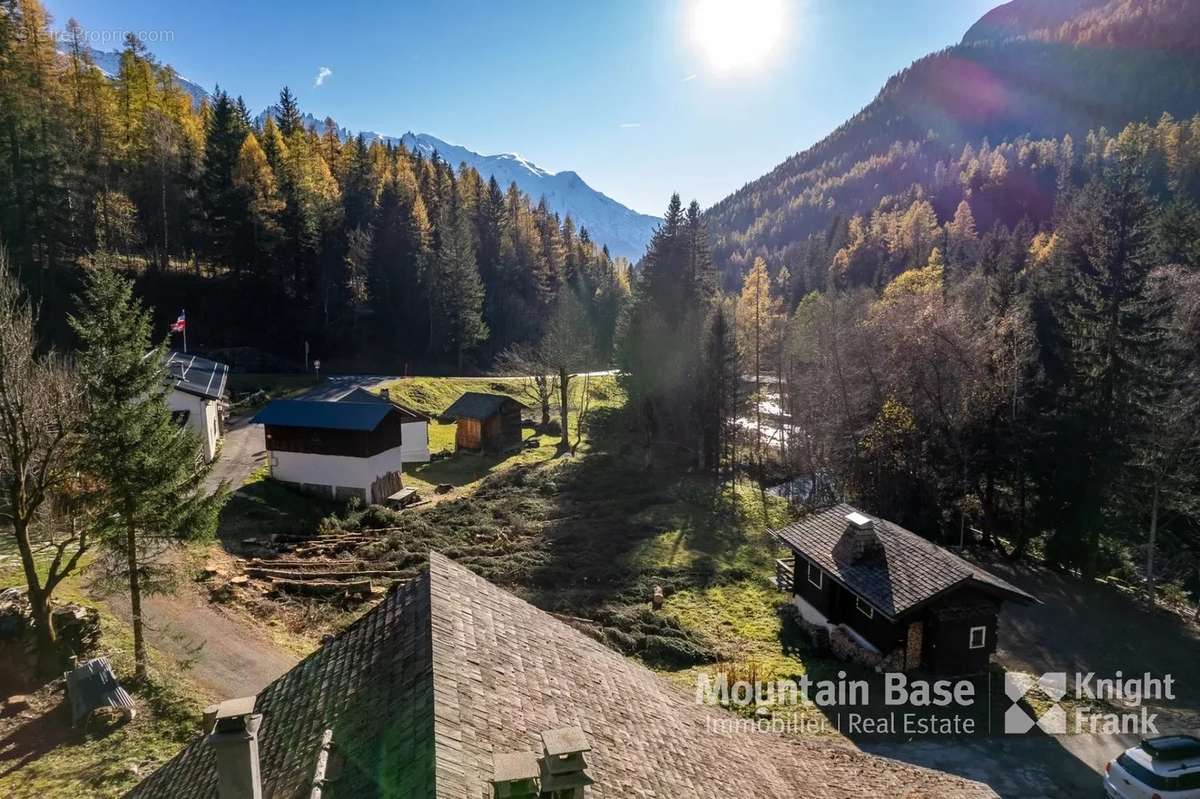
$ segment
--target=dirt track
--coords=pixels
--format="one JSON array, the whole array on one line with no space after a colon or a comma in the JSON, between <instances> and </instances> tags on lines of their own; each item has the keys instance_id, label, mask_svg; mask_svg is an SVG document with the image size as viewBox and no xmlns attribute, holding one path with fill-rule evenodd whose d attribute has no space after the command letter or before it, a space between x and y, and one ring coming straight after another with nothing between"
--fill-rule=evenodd
<instances>
[{"instance_id":1,"label":"dirt track","mask_svg":"<svg viewBox=\"0 0 1200 799\"><path fill-rule=\"evenodd\" d=\"M169 655L214 699L232 698L256 693L299 661L298 656L274 643L252 624L207 601L186 574L180 574L177 593L143 598L143 612L148 642L153 648ZM224 479L236 489L265 459L262 425L250 425L243 419L230 424L223 443L221 457L207 479L212 490ZM103 599L114 614L126 621L132 621L127 594L118 592Z\"/></svg>"},{"instance_id":2,"label":"dirt track","mask_svg":"<svg viewBox=\"0 0 1200 799\"><path fill-rule=\"evenodd\" d=\"M256 693L299 661L299 657L265 637L263 631L208 602L184 575L175 595L144 597L143 604L147 642L155 649L168 655L215 700L239 697ZM126 621L132 620L127 596L121 594L108 597L104 600L114 614Z\"/></svg>"}]
</instances>

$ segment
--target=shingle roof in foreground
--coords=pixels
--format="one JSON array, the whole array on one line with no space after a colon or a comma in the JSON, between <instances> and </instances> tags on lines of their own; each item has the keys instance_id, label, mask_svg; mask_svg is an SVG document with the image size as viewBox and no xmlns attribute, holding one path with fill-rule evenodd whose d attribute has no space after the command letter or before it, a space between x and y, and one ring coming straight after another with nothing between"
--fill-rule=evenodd
<instances>
[{"instance_id":1,"label":"shingle roof in foreground","mask_svg":"<svg viewBox=\"0 0 1200 799\"><path fill-rule=\"evenodd\" d=\"M255 708L264 716L259 738L265 798L280 799L307 796L323 731L332 728L335 747L346 763L339 779L324 785L323 799L367 799L374 797L485 799L493 771L493 754L541 751L540 732L578 724L587 736L591 799L715 799L722 797L841 799L864 798L953 799L996 796L985 786L834 745L753 732L719 732L711 723L731 718L719 708L697 705L686 691L437 554L430 555L430 572L396 591L333 640L261 692ZM216 797L215 768L210 747L201 738L131 791L139 799Z\"/></svg>"},{"instance_id":2,"label":"shingle roof in foreground","mask_svg":"<svg viewBox=\"0 0 1200 799\"><path fill-rule=\"evenodd\" d=\"M1007 599L1036 603L1034 597L998 577L912 532L846 504L841 504L809 516L773 532L776 537L832 575L879 610L891 617L902 614L956 586L969 583ZM882 556L848 562L835 551L848 525L846 515L858 512L871 518L882 547Z\"/></svg>"}]
</instances>

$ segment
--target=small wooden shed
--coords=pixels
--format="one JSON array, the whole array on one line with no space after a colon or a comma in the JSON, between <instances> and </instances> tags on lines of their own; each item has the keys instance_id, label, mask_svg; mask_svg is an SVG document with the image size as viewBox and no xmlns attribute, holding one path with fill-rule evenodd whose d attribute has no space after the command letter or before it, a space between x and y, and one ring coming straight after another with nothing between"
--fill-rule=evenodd
<instances>
[{"instance_id":1,"label":"small wooden shed","mask_svg":"<svg viewBox=\"0 0 1200 799\"><path fill-rule=\"evenodd\" d=\"M519 447L521 443L521 413L527 407L514 399L505 395L476 392L466 392L444 412L443 417L456 421L456 449L474 452L485 451L499 452Z\"/></svg>"}]
</instances>

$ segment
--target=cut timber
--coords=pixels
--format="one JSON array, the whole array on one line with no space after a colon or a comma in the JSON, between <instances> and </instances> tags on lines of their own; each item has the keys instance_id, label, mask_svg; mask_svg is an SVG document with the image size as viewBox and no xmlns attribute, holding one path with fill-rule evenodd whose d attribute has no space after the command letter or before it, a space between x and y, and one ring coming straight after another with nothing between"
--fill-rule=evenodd
<instances>
[{"instance_id":1,"label":"cut timber","mask_svg":"<svg viewBox=\"0 0 1200 799\"><path fill-rule=\"evenodd\" d=\"M311 581L305 580L271 579L271 584L279 590L291 593L314 596L326 596L347 593L370 594L372 586L371 579L365 579L347 582L335 581Z\"/></svg>"},{"instance_id":2,"label":"cut timber","mask_svg":"<svg viewBox=\"0 0 1200 799\"><path fill-rule=\"evenodd\" d=\"M247 566L251 568L284 569L301 569L324 570L347 569L351 570L367 568L371 565L366 561L356 559L334 560L294 559L266 559L254 558L247 561Z\"/></svg>"},{"instance_id":3,"label":"cut timber","mask_svg":"<svg viewBox=\"0 0 1200 799\"><path fill-rule=\"evenodd\" d=\"M327 580L342 580L346 579L378 577L383 578L396 578L404 576L404 572L389 570L328 571L300 571L254 568L248 568L246 573L252 577L298 581Z\"/></svg>"},{"instance_id":4,"label":"cut timber","mask_svg":"<svg viewBox=\"0 0 1200 799\"><path fill-rule=\"evenodd\" d=\"M316 543L296 548L294 554L301 557L317 555L334 554L338 552L348 551L368 541L352 540L334 540L332 541Z\"/></svg>"}]
</instances>

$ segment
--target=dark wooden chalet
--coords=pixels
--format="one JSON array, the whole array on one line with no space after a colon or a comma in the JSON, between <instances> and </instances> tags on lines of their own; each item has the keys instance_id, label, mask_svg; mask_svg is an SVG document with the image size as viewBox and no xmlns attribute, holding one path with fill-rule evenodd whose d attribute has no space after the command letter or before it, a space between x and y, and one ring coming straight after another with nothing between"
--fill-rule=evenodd
<instances>
[{"instance_id":1,"label":"dark wooden chalet","mask_svg":"<svg viewBox=\"0 0 1200 799\"><path fill-rule=\"evenodd\" d=\"M485 450L499 452L520 447L522 438L521 413L527 407L514 399L504 395L475 392L466 392L444 412L443 417L456 420L456 449L477 452Z\"/></svg>"},{"instance_id":2,"label":"dark wooden chalet","mask_svg":"<svg viewBox=\"0 0 1200 799\"><path fill-rule=\"evenodd\" d=\"M773 536L794 553L794 561L779 561L779 585L792 591L795 603L808 623L847 627L859 644L886 657L898 651L904 670L921 669L937 673L968 674L985 671L996 646L997 619L1003 601L1034 603L1038 600L1018 588L896 524L870 516L843 503L772 532Z\"/></svg>"}]
</instances>

